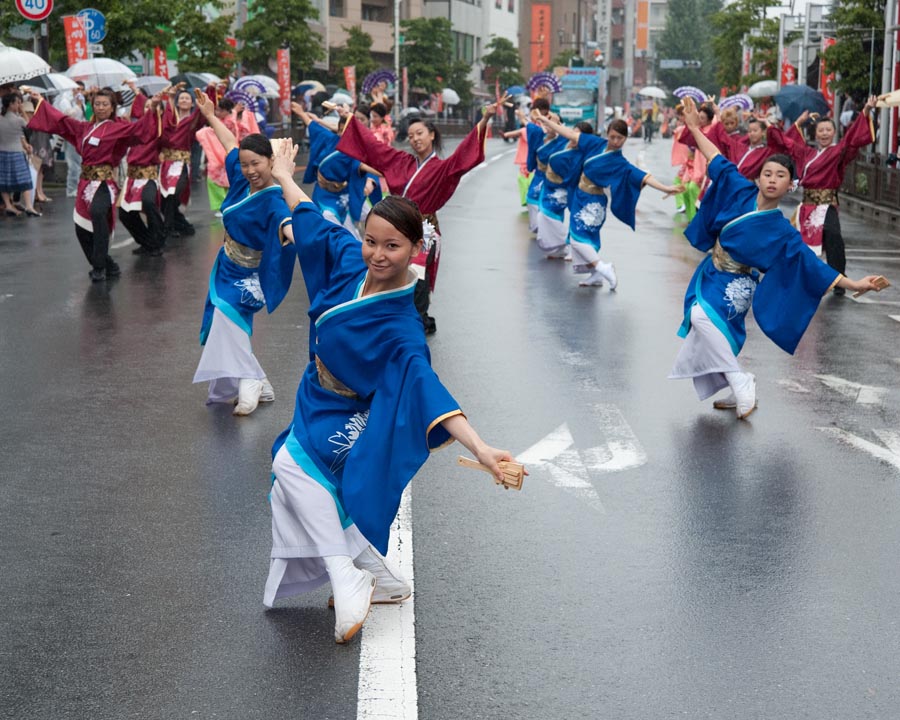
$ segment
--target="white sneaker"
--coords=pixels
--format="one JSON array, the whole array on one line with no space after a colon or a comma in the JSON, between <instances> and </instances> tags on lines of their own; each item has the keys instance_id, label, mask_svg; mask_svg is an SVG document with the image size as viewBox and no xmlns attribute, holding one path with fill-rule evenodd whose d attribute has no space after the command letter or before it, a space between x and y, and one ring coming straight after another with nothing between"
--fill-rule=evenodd
<instances>
[{"instance_id":1,"label":"white sneaker","mask_svg":"<svg viewBox=\"0 0 900 720\"><path fill-rule=\"evenodd\" d=\"M372 604L399 604L411 596L412 589L399 571L394 568L383 556L370 546L353 561L355 567L366 570L372 573L376 579L376 588L371 600ZM334 598L332 595L328 601L328 607L334 607Z\"/></svg>"},{"instance_id":2,"label":"white sneaker","mask_svg":"<svg viewBox=\"0 0 900 720\"><path fill-rule=\"evenodd\" d=\"M586 279L579 282L579 286L584 287L603 287L604 275L596 269Z\"/></svg>"},{"instance_id":3,"label":"white sneaker","mask_svg":"<svg viewBox=\"0 0 900 720\"><path fill-rule=\"evenodd\" d=\"M609 287L611 291L615 290L617 286L617 276L614 264L610 263L605 263L599 262L596 269L604 276L609 283Z\"/></svg>"},{"instance_id":4,"label":"white sneaker","mask_svg":"<svg viewBox=\"0 0 900 720\"><path fill-rule=\"evenodd\" d=\"M723 398L715 400L713 403L713 408L721 410L731 410L737 408L737 401L733 391L730 391L728 395Z\"/></svg>"},{"instance_id":5,"label":"white sneaker","mask_svg":"<svg viewBox=\"0 0 900 720\"><path fill-rule=\"evenodd\" d=\"M357 570L356 575L350 582L343 582L334 588L335 598L335 643L344 644L358 633L368 615L376 585L376 578L366 570Z\"/></svg>"},{"instance_id":6,"label":"white sneaker","mask_svg":"<svg viewBox=\"0 0 900 720\"><path fill-rule=\"evenodd\" d=\"M566 248L565 254L563 257L564 261L568 262L572 262L573 258L571 251L571 249L568 245Z\"/></svg>"},{"instance_id":7,"label":"white sneaker","mask_svg":"<svg viewBox=\"0 0 900 720\"><path fill-rule=\"evenodd\" d=\"M738 419L746 419L757 407L755 376L750 373L728 373L730 383L735 396L736 402L735 408Z\"/></svg>"},{"instance_id":8,"label":"white sneaker","mask_svg":"<svg viewBox=\"0 0 900 720\"><path fill-rule=\"evenodd\" d=\"M214 217L219 218L223 217L223 215L221 211L217 211L214 213Z\"/></svg>"},{"instance_id":9,"label":"white sneaker","mask_svg":"<svg viewBox=\"0 0 900 720\"><path fill-rule=\"evenodd\" d=\"M273 402L275 398L274 393L274 389L266 377L261 380L262 384L262 387L259 399L261 403Z\"/></svg>"},{"instance_id":10,"label":"white sneaker","mask_svg":"<svg viewBox=\"0 0 900 720\"><path fill-rule=\"evenodd\" d=\"M233 415L244 416L251 414L257 408L260 398L263 386L263 381L252 378L241 378L239 382L239 390L238 401L233 411Z\"/></svg>"}]
</instances>

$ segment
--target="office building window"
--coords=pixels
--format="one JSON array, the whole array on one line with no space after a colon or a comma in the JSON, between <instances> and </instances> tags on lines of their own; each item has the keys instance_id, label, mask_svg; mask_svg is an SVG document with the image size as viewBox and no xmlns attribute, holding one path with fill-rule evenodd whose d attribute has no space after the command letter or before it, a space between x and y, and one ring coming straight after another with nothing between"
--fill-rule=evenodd
<instances>
[{"instance_id":1,"label":"office building window","mask_svg":"<svg viewBox=\"0 0 900 720\"><path fill-rule=\"evenodd\" d=\"M345 17L345 11L344 0L329 0L329 15L332 17Z\"/></svg>"}]
</instances>

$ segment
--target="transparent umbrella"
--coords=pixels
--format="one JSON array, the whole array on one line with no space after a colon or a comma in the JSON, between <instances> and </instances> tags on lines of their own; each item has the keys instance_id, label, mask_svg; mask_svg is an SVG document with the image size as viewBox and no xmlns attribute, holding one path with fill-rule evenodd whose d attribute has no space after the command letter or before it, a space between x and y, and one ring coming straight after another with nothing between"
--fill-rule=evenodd
<instances>
[{"instance_id":1,"label":"transparent umbrella","mask_svg":"<svg viewBox=\"0 0 900 720\"><path fill-rule=\"evenodd\" d=\"M27 82L28 86L39 91L50 95L54 95L67 90L72 90L78 87L74 80L61 73L47 73L47 74L33 78Z\"/></svg>"},{"instance_id":2,"label":"transparent umbrella","mask_svg":"<svg viewBox=\"0 0 900 720\"><path fill-rule=\"evenodd\" d=\"M49 73L52 69L43 59L33 53L5 46L1 46L0 51L0 85L28 80Z\"/></svg>"},{"instance_id":3,"label":"transparent umbrella","mask_svg":"<svg viewBox=\"0 0 900 720\"><path fill-rule=\"evenodd\" d=\"M779 90L779 84L774 80L764 80L753 84L748 89L747 94L752 98L758 98L774 96Z\"/></svg>"},{"instance_id":4,"label":"transparent umbrella","mask_svg":"<svg viewBox=\"0 0 900 720\"><path fill-rule=\"evenodd\" d=\"M234 84L235 89L243 89L247 84L257 87L261 87L264 89L259 93L271 97L278 97L280 93L280 88L278 82L273 78L263 75L250 75L238 79ZM251 90L245 90L252 93Z\"/></svg>"},{"instance_id":5,"label":"transparent umbrella","mask_svg":"<svg viewBox=\"0 0 900 720\"><path fill-rule=\"evenodd\" d=\"M667 95L666 91L656 86L646 86L637 91L637 95L659 99L665 99Z\"/></svg>"},{"instance_id":6,"label":"transparent umbrella","mask_svg":"<svg viewBox=\"0 0 900 720\"><path fill-rule=\"evenodd\" d=\"M65 74L71 79L83 81L87 87L108 87L117 88L124 80L135 79L136 75L130 68L119 62L109 58L94 58L80 61L69 67Z\"/></svg>"},{"instance_id":7,"label":"transparent umbrella","mask_svg":"<svg viewBox=\"0 0 900 720\"><path fill-rule=\"evenodd\" d=\"M135 80L135 85L145 91L148 95L152 96L166 88L172 83L168 78L155 75L148 75L140 77Z\"/></svg>"},{"instance_id":8,"label":"transparent umbrella","mask_svg":"<svg viewBox=\"0 0 900 720\"><path fill-rule=\"evenodd\" d=\"M458 93L454 90L450 88L445 88L442 92L442 96L443 102L449 105L454 105L459 104L460 100Z\"/></svg>"}]
</instances>

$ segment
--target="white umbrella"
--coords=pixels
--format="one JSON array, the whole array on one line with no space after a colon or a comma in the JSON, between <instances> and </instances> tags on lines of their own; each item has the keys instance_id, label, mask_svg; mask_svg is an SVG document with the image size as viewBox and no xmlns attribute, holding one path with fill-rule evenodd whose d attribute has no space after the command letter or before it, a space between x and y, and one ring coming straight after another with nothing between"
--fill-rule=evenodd
<instances>
[{"instance_id":1,"label":"white umbrella","mask_svg":"<svg viewBox=\"0 0 900 720\"><path fill-rule=\"evenodd\" d=\"M69 67L65 74L71 79L83 81L87 87L110 87L115 88L122 84L124 80L136 79L136 74L124 64L109 58L95 58L80 61Z\"/></svg>"},{"instance_id":2,"label":"white umbrella","mask_svg":"<svg viewBox=\"0 0 900 720\"><path fill-rule=\"evenodd\" d=\"M454 105L459 104L460 100L458 93L454 90L450 88L445 88L442 92L442 98L444 103L448 105Z\"/></svg>"},{"instance_id":3,"label":"white umbrella","mask_svg":"<svg viewBox=\"0 0 900 720\"><path fill-rule=\"evenodd\" d=\"M37 90L43 94L46 93L52 95L69 90L72 90L78 87L74 81L63 74L53 72L34 78L27 84L31 88Z\"/></svg>"},{"instance_id":4,"label":"white umbrella","mask_svg":"<svg viewBox=\"0 0 900 720\"><path fill-rule=\"evenodd\" d=\"M638 90L637 94L648 97L660 99L665 99L667 95L666 91L656 86L647 86Z\"/></svg>"},{"instance_id":5,"label":"white umbrella","mask_svg":"<svg viewBox=\"0 0 900 720\"><path fill-rule=\"evenodd\" d=\"M277 97L280 95L280 87L277 81L270 77L263 75L250 75L239 78L234 84L234 89L242 89L241 85L248 82L261 84L265 89L264 96Z\"/></svg>"},{"instance_id":6,"label":"white umbrella","mask_svg":"<svg viewBox=\"0 0 900 720\"><path fill-rule=\"evenodd\" d=\"M136 86L144 90L151 96L163 90L171 85L171 81L165 77L153 75L139 77L134 81Z\"/></svg>"},{"instance_id":7,"label":"white umbrella","mask_svg":"<svg viewBox=\"0 0 900 720\"><path fill-rule=\"evenodd\" d=\"M0 49L0 85L27 80L49 73L51 69L49 65L36 54L3 45Z\"/></svg>"},{"instance_id":8,"label":"white umbrella","mask_svg":"<svg viewBox=\"0 0 900 720\"><path fill-rule=\"evenodd\" d=\"M196 73L202 77L206 80L208 84L211 83L219 83L223 80L220 77L212 73L205 72L201 73Z\"/></svg>"},{"instance_id":9,"label":"white umbrella","mask_svg":"<svg viewBox=\"0 0 900 720\"><path fill-rule=\"evenodd\" d=\"M752 98L758 98L774 96L779 90L779 84L774 80L764 80L753 84L748 89L747 94Z\"/></svg>"},{"instance_id":10,"label":"white umbrella","mask_svg":"<svg viewBox=\"0 0 900 720\"><path fill-rule=\"evenodd\" d=\"M347 105L352 107L354 103L352 97L348 94L340 92L336 92L328 101L336 105Z\"/></svg>"}]
</instances>

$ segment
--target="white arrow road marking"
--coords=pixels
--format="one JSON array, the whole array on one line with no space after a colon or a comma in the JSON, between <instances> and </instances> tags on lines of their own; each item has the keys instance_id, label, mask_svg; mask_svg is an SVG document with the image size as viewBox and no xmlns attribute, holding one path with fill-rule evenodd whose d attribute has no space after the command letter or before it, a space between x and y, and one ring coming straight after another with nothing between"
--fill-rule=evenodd
<instances>
[{"instance_id":1,"label":"white arrow road marking","mask_svg":"<svg viewBox=\"0 0 900 720\"><path fill-rule=\"evenodd\" d=\"M865 304L874 304L894 306L900 306L900 301L892 300L885 300L877 299L876 293L869 292L859 297L853 297L851 293L850 298L855 302Z\"/></svg>"},{"instance_id":2,"label":"white arrow road marking","mask_svg":"<svg viewBox=\"0 0 900 720\"><path fill-rule=\"evenodd\" d=\"M418 720L417 694L414 595L399 605L373 605L361 635L358 688L357 720ZM402 497L398 516L391 528L389 544L389 556L410 584L413 585L413 556L411 510L411 488L408 486Z\"/></svg>"},{"instance_id":3,"label":"white arrow road marking","mask_svg":"<svg viewBox=\"0 0 900 720\"><path fill-rule=\"evenodd\" d=\"M900 431L896 430L880 429L874 429L873 431L881 441L891 452L900 457Z\"/></svg>"},{"instance_id":4,"label":"white arrow road marking","mask_svg":"<svg viewBox=\"0 0 900 720\"><path fill-rule=\"evenodd\" d=\"M877 405L882 403L889 389L882 387L865 385L834 376L830 375L820 375L815 375L823 384L845 396L853 399L859 404Z\"/></svg>"},{"instance_id":5,"label":"white arrow road marking","mask_svg":"<svg viewBox=\"0 0 900 720\"><path fill-rule=\"evenodd\" d=\"M517 454L517 460L529 467L546 467L554 485L579 496L597 509L604 511L599 496L589 480L590 472L614 472L640 466L647 462L646 454L621 412L615 405L603 404L594 406L601 430L606 439L604 444L579 452L576 447L568 424L564 423L531 447Z\"/></svg>"},{"instance_id":6,"label":"white arrow road marking","mask_svg":"<svg viewBox=\"0 0 900 720\"><path fill-rule=\"evenodd\" d=\"M812 392L807 388L798 381L789 379L781 379L776 382L790 392L799 393L807 393Z\"/></svg>"},{"instance_id":7,"label":"white arrow road marking","mask_svg":"<svg viewBox=\"0 0 900 720\"><path fill-rule=\"evenodd\" d=\"M900 322L900 315L889 315L888 317L896 321Z\"/></svg>"},{"instance_id":8,"label":"white arrow road marking","mask_svg":"<svg viewBox=\"0 0 900 720\"><path fill-rule=\"evenodd\" d=\"M894 447L888 449L859 437L843 429L830 427L818 427L817 429L836 438L846 444L869 453L876 458L893 466L900 469L900 433L892 430L874 430L875 434L884 441L883 433Z\"/></svg>"}]
</instances>

